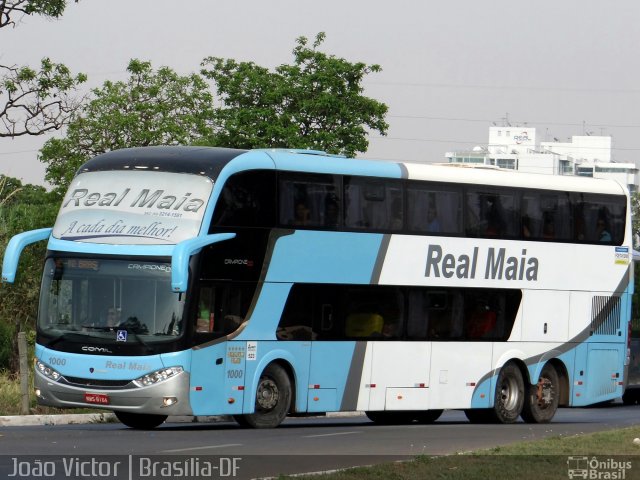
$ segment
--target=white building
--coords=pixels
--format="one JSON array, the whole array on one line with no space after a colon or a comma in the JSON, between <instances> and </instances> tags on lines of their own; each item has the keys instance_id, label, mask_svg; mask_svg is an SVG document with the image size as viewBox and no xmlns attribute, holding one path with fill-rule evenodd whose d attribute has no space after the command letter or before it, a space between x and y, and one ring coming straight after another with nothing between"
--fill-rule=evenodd
<instances>
[{"instance_id":1,"label":"white building","mask_svg":"<svg viewBox=\"0 0 640 480\"><path fill-rule=\"evenodd\" d=\"M573 136L570 142L536 142L536 128L503 126L489 128L489 143L485 146L477 146L472 151L447 152L445 155L449 163L467 163L491 166L533 173L564 175L577 175L598 178L612 178L628 186L631 192L638 191L638 169L634 163L620 163L611 159L611 136Z\"/></svg>"}]
</instances>

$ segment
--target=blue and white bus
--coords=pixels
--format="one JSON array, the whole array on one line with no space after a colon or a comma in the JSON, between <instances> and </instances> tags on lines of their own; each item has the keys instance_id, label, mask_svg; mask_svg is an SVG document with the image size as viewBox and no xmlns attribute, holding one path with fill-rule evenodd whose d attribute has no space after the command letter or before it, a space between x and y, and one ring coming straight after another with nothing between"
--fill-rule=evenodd
<instances>
[{"instance_id":1,"label":"blue and white bus","mask_svg":"<svg viewBox=\"0 0 640 480\"><path fill-rule=\"evenodd\" d=\"M549 422L559 406L582 406L621 397L629 360L628 339L632 279L629 192L613 181L431 165L349 159L311 151L221 149L193 147L150 147L119 150L100 155L82 165L69 187L53 228L23 233L11 239L4 256L2 280L13 283L21 250L32 242L48 240L37 323L35 386L39 404L61 407L96 407L112 410L123 423L134 428L154 428L171 415L232 415L241 425L275 428L287 416L339 411L363 411L376 423L433 422L444 409L463 409L471 422Z\"/></svg>"}]
</instances>

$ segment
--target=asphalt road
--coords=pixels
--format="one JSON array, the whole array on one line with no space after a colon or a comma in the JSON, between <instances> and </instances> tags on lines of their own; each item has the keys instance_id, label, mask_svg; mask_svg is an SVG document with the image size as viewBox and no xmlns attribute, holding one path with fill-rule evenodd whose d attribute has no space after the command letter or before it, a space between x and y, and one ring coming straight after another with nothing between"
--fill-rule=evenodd
<instances>
[{"instance_id":1,"label":"asphalt road","mask_svg":"<svg viewBox=\"0 0 640 480\"><path fill-rule=\"evenodd\" d=\"M4 464L0 466L0 476L7 476L7 469L13 472L12 458L25 456L24 472L33 467L34 456L55 460L63 457L76 456L81 460L106 456L123 456L122 464L146 457L164 462L188 456L222 462L213 478L252 478L288 473L301 473L408 458L419 454L430 455L448 454L559 435L572 435L640 424L640 407L617 403L596 408L560 409L552 423L539 425L520 422L512 425L471 425L461 411L446 411L436 423L430 425L384 426L375 425L364 417L292 418L276 429L261 430L241 429L234 423L168 423L152 431L131 430L118 423L0 428L0 450ZM108 478L138 478L129 471ZM159 471L153 477L150 470L144 470L152 478L157 478ZM83 478L64 475L52 478ZM236 462L237 468L233 473L231 461Z\"/></svg>"}]
</instances>

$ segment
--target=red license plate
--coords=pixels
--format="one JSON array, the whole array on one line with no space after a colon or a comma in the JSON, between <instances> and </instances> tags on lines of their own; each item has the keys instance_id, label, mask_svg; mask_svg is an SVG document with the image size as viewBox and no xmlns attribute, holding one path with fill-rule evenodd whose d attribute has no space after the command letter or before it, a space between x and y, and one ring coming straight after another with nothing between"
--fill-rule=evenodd
<instances>
[{"instance_id":1,"label":"red license plate","mask_svg":"<svg viewBox=\"0 0 640 480\"><path fill-rule=\"evenodd\" d=\"M84 399L86 403L105 405L108 405L110 402L109 396L105 394L84 393Z\"/></svg>"}]
</instances>

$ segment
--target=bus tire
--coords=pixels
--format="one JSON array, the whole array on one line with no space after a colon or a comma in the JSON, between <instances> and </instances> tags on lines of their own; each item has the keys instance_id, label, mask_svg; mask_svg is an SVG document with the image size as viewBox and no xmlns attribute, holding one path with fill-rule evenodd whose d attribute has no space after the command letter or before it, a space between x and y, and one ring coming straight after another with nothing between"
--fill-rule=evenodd
<instances>
[{"instance_id":1,"label":"bus tire","mask_svg":"<svg viewBox=\"0 0 640 480\"><path fill-rule=\"evenodd\" d=\"M557 410L559 402L560 388L559 377L555 367L551 364L547 363L542 369L537 385L529 385L521 416L526 423L549 423L554 416Z\"/></svg>"},{"instance_id":2,"label":"bus tire","mask_svg":"<svg viewBox=\"0 0 640 480\"><path fill-rule=\"evenodd\" d=\"M465 415L470 422L476 424L496 423L497 419L495 413L492 409L478 408L473 409L465 409L464 411Z\"/></svg>"},{"instance_id":3,"label":"bus tire","mask_svg":"<svg viewBox=\"0 0 640 480\"><path fill-rule=\"evenodd\" d=\"M525 398L524 389L524 382L522 374L520 370L516 364L509 362L503 366L497 378L493 411L498 422L505 424L516 422L522 413Z\"/></svg>"},{"instance_id":4,"label":"bus tire","mask_svg":"<svg viewBox=\"0 0 640 480\"><path fill-rule=\"evenodd\" d=\"M123 424L131 428L143 430L151 430L164 423L168 416L166 415L147 414L115 411L114 413L117 419Z\"/></svg>"},{"instance_id":5,"label":"bus tire","mask_svg":"<svg viewBox=\"0 0 640 480\"><path fill-rule=\"evenodd\" d=\"M415 417L418 423L429 424L434 422L439 419L443 412L443 409L432 409L434 410L417 411Z\"/></svg>"},{"instance_id":6,"label":"bus tire","mask_svg":"<svg viewBox=\"0 0 640 480\"><path fill-rule=\"evenodd\" d=\"M624 405L632 405L636 404L640 400L640 396L639 392L635 389L630 389L628 387L622 397L622 401Z\"/></svg>"},{"instance_id":7,"label":"bus tire","mask_svg":"<svg viewBox=\"0 0 640 480\"><path fill-rule=\"evenodd\" d=\"M255 409L254 413L243 415L238 419L239 415L234 417L241 426L247 426L253 428L275 428L284 420L290 409L292 394L291 380L285 370L279 365L272 363L265 368L260 377L256 391Z\"/></svg>"},{"instance_id":8,"label":"bus tire","mask_svg":"<svg viewBox=\"0 0 640 480\"><path fill-rule=\"evenodd\" d=\"M365 414L370 420L377 424L384 425L400 425L412 423L416 418L415 412L409 411L366 411Z\"/></svg>"}]
</instances>

